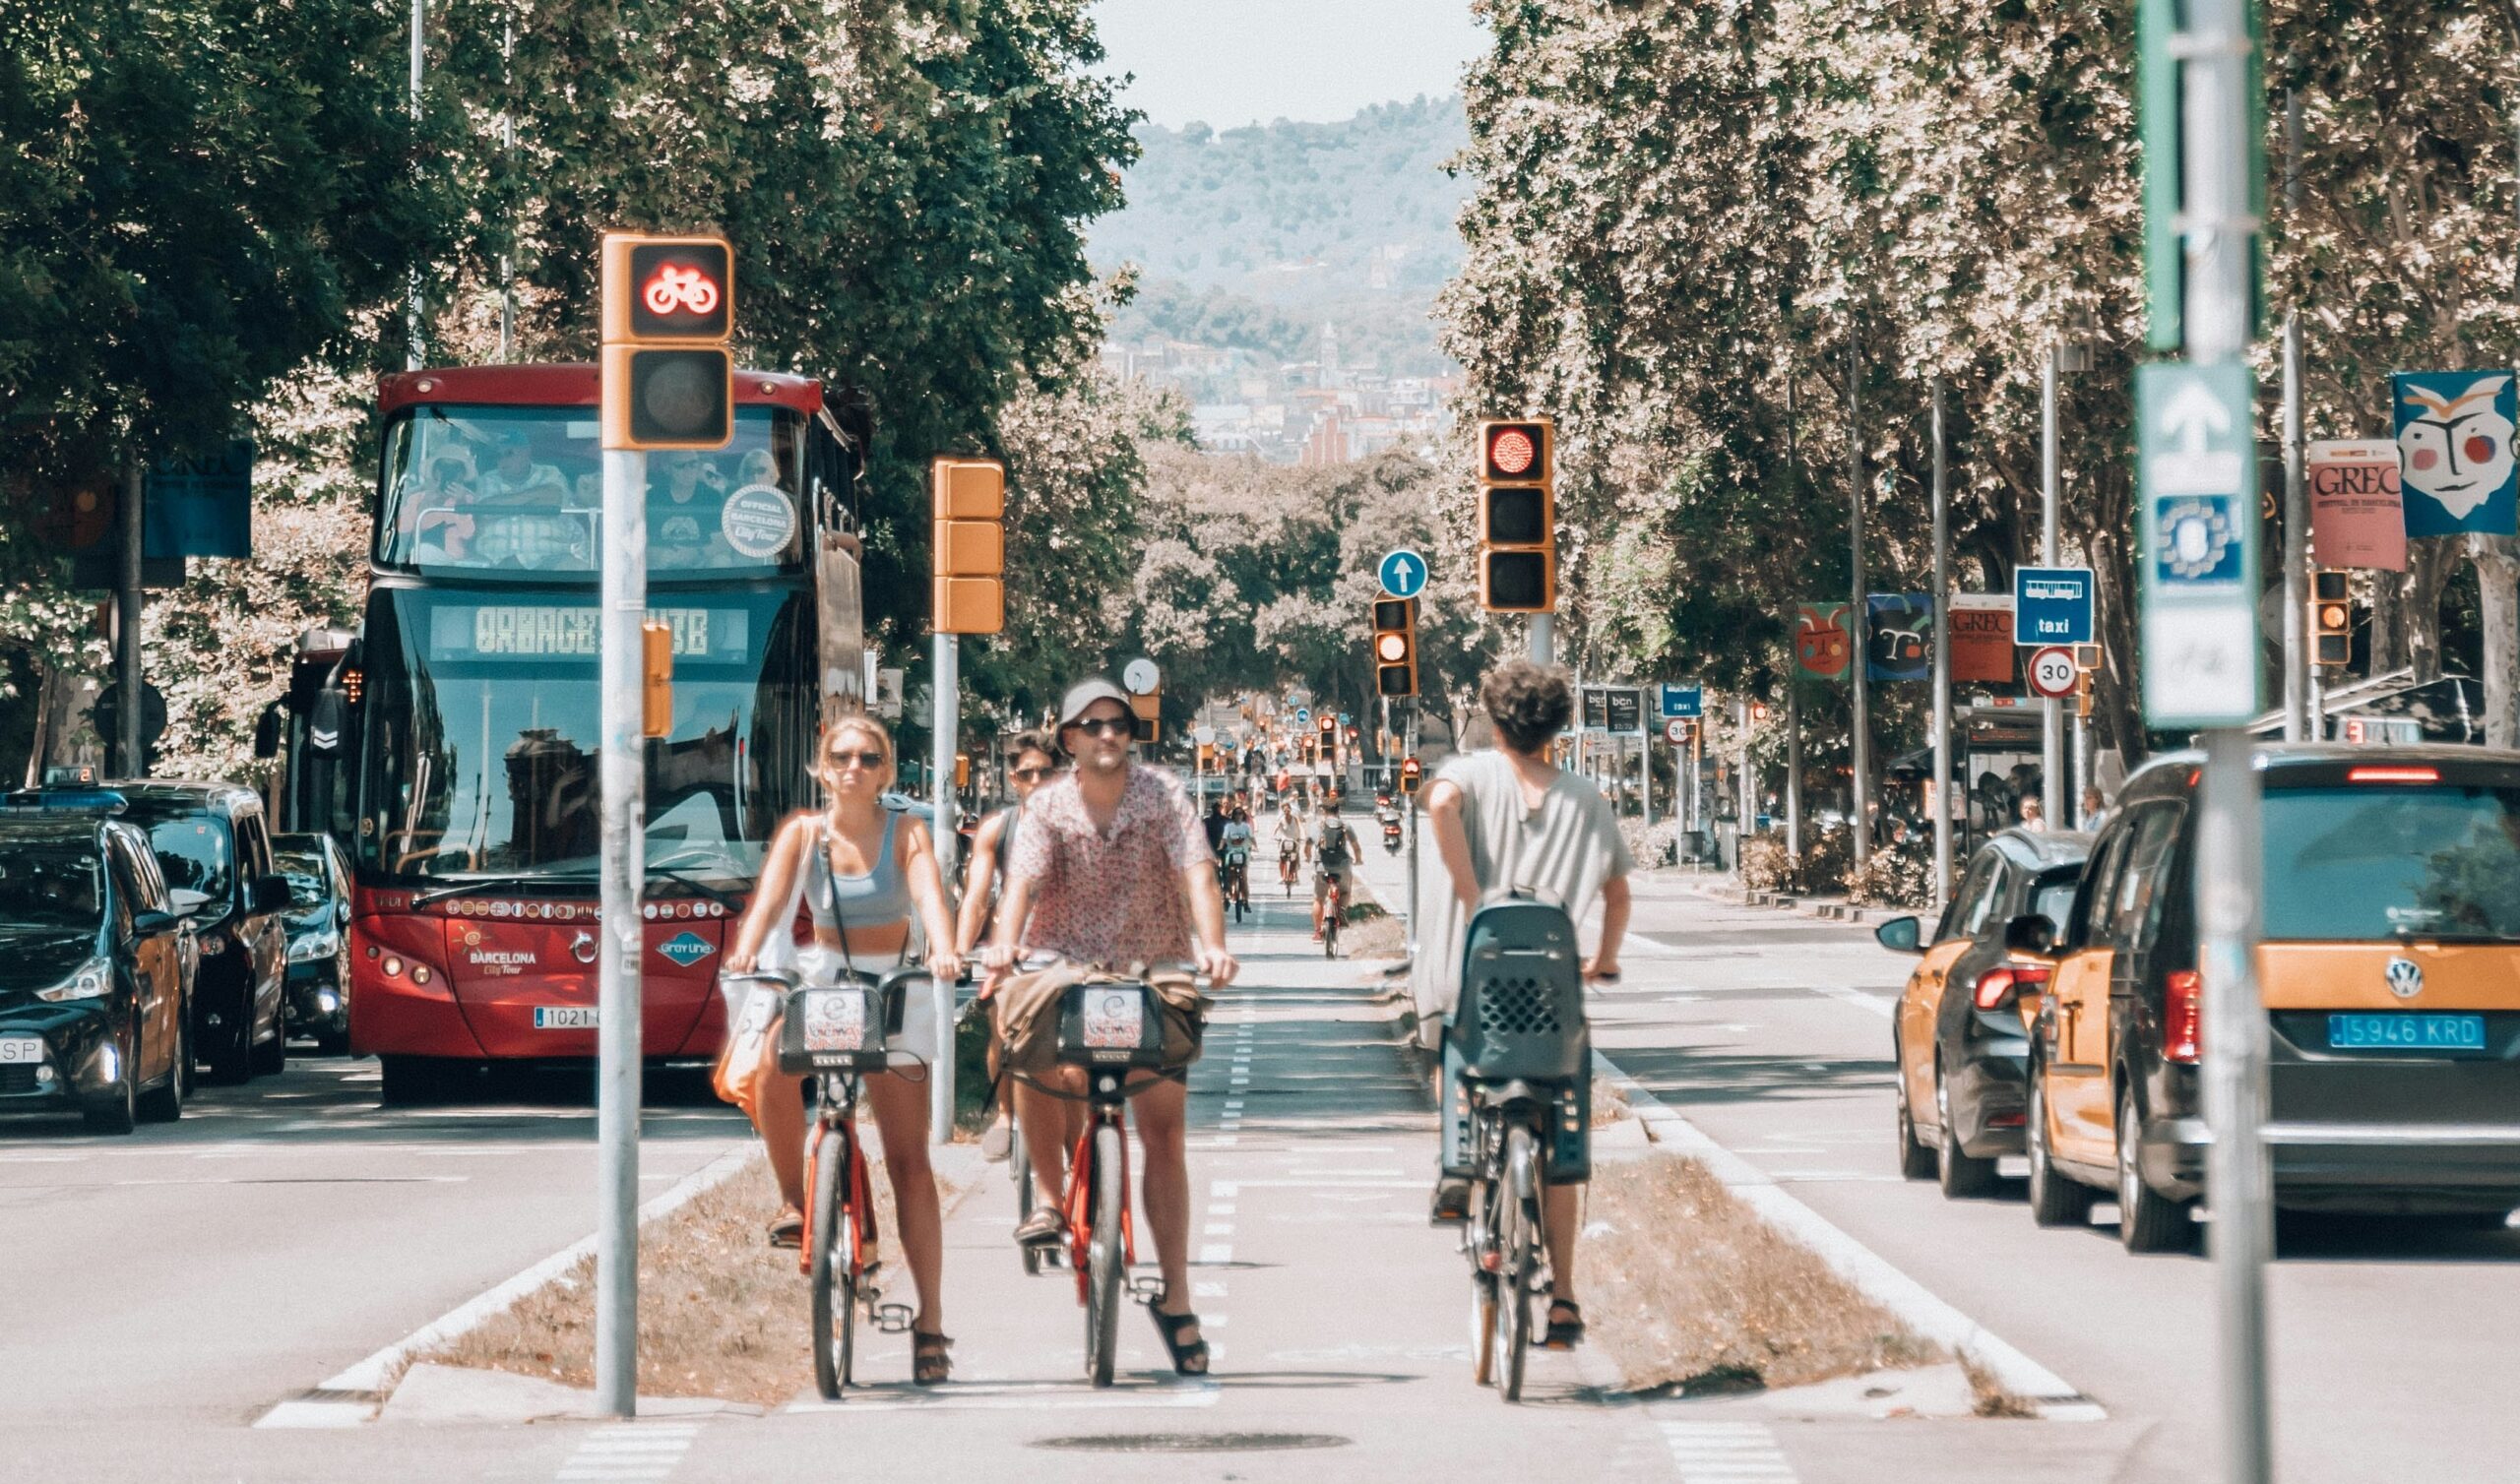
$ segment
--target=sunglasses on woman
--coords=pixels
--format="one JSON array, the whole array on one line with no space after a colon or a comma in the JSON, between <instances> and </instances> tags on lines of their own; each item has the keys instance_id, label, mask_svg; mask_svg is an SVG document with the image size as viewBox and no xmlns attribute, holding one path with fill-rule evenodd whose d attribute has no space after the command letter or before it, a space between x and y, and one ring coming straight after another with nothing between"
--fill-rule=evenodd
<instances>
[{"instance_id":1,"label":"sunglasses on woman","mask_svg":"<svg viewBox=\"0 0 2520 1484\"><path fill-rule=\"evenodd\" d=\"M871 771L881 768L886 761L883 753L876 751L851 751L843 750L827 753L827 763L835 769L844 769L852 765L864 771Z\"/></svg>"},{"instance_id":2,"label":"sunglasses on woman","mask_svg":"<svg viewBox=\"0 0 2520 1484\"><path fill-rule=\"evenodd\" d=\"M1040 767L1019 768L1010 771L1009 776L1015 780L1026 783L1037 781L1049 775L1054 771L1045 765Z\"/></svg>"},{"instance_id":3,"label":"sunglasses on woman","mask_svg":"<svg viewBox=\"0 0 2520 1484\"><path fill-rule=\"evenodd\" d=\"M1092 736L1127 736L1133 734L1134 724L1131 717L1089 717L1073 723L1074 728Z\"/></svg>"}]
</instances>

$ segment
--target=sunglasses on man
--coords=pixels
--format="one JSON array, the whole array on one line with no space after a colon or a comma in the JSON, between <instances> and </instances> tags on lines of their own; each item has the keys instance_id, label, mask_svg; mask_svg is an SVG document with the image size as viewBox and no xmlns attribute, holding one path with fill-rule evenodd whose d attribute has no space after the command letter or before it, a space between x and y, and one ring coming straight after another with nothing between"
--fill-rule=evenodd
<instances>
[{"instance_id":1,"label":"sunglasses on man","mask_svg":"<svg viewBox=\"0 0 2520 1484\"><path fill-rule=\"evenodd\" d=\"M1133 734L1134 724L1131 717L1087 717L1071 724L1073 728L1092 736L1105 736L1124 737Z\"/></svg>"}]
</instances>

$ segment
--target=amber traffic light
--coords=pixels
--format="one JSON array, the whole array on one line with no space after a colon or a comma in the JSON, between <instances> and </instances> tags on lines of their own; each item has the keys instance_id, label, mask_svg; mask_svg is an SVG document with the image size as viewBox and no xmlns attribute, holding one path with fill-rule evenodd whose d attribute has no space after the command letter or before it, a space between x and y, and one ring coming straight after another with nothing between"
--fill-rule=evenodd
<instances>
[{"instance_id":1,"label":"amber traffic light","mask_svg":"<svg viewBox=\"0 0 2520 1484\"><path fill-rule=\"evenodd\" d=\"M734 325L731 248L724 238L607 233L601 243L600 434L607 450L721 449L731 439L733 418L732 362L726 343Z\"/></svg>"},{"instance_id":2,"label":"amber traffic light","mask_svg":"<svg viewBox=\"0 0 2520 1484\"><path fill-rule=\"evenodd\" d=\"M1372 643L1377 694L1384 697L1414 697L1418 692L1416 649L1417 628L1417 602L1413 599L1386 598L1373 601L1372 624Z\"/></svg>"},{"instance_id":3,"label":"amber traffic light","mask_svg":"<svg viewBox=\"0 0 2520 1484\"><path fill-rule=\"evenodd\" d=\"M1003 630L1003 597L1005 478L1003 464L993 460L939 457L931 461L933 606L933 631L939 634L994 634Z\"/></svg>"},{"instance_id":4,"label":"amber traffic light","mask_svg":"<svg viewBox=\"0 0 2520 1484\"><path fill-rule=\"evenodd\" d=\"M1414 756L1405 759L1401 764L1400 774L1400 787L1405 795L1414 795L1418 791L1422 777L1422 766L1419 760Z\"/></svg>"},{"instance_id":5,"label":"amber traffic light","mask_svg":"<svg viewBox=\"0 0 2520 1484\"><path fill-rule=\"evenodd\" d=\"M2343 570L2324 569L2314 572L2311 607L2314 658L2318 665L2341 668L2350 661L2352 615L2348 574Z\"/></svg>"},{"instance_id":6,"label":"amber traffic light","mask_svg":"<svg viewBox=\"0 0 2520 1484\"><path fill-rule=\"evenodd\" d=\"M1152 745L1160 739L1161 693L1157 692L1131 695L1130 705L1134 720L1132 741Z\"/></svg>"},{"instance_id":7,"label":"amber traffic light","mask_svg":"<svg viewBox=\"0 0 2520 1484\"><path fill-rule=\"evenodd\" d=\"M1480 466L1480 579L1481 607L1490 612L1553 612L1556 597L1552 480L1553 468L1553 425L1548 419L1485 420L1478 428Z\"/></svg>"}]
</instances>

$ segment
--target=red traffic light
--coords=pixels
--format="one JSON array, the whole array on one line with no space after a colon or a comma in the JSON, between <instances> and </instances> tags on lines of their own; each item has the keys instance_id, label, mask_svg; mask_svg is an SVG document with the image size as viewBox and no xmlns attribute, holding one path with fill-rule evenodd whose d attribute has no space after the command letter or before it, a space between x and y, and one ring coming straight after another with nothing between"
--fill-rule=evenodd
<instances>
[{"instance_id":1,"label":"red traffic light","mask_svg":"<svg viewBox=\"0 0 2520 1484\"><path fill-rule=\"evenodd\" d=\"M719 237L667 237L608 233L602 243L603 336L604 341L714 341L728 339L732 328L733 293L731 247Z\"/></svg>"},{"instance_id":2,"label":"red traffic light","mask_svg":"<svg viewBox=\"0 0 2520 1484\"><path fill-rule=\"evenodd\" d=\"M1550 477L1552 426L1546 419L1483 421L1480 426L1481 480L1492 483L1546 483Z\"/></svg>"}]
</instances>

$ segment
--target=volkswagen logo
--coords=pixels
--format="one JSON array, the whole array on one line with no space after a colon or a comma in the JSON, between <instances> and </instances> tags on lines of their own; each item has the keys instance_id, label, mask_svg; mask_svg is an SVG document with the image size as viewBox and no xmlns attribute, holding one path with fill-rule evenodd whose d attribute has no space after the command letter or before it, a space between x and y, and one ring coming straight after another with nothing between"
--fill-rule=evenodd
<instances>
[{"instance_id":1,"label":"volkswagen logo","mask_svg":"<svg viewBox=\"0 0 2520 1484\"><path fill-rule=\"evenodd\" d=\"M2385 975L2389 988L2399 998L2410 999L2421 993L2424 986L2424 976L2421 966L2406 957L2393 957L2386 965Z\"/></svg>"},{"instance_id":2,"label":"volkswagen logo","mask_svg":"<svg viewBox=\"0 0 2520 1484\"><path fill-rule=\"evenodd\" d=\"M595 964L598 956L597 939L592 933L582 930L574 936L570 950L573 958L582 964Z\"/></svg>"}]
</instances>

